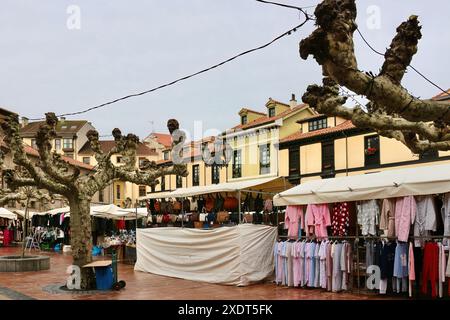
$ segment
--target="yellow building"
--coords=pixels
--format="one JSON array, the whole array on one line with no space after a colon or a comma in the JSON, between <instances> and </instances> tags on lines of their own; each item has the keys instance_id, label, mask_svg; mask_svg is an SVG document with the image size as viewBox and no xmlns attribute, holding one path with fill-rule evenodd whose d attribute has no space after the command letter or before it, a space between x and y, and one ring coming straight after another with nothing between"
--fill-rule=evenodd
<instances>
[{"instance_id":1,"label":"yellow building","mask_svg":"<svg viewBox=\"0 0 450 320\"><path fill-rule=\"evenodd\" d=\"M297 121L317 115L315 111L305 104L298 105L293 94L289 104L283 103L270 98L266 104L264 112L256 111L244 107L238 112L240 123L216 137L208 137L201 140L188 143L183 151L189 175L185 177L168 176L163 179L161 184L156 187L154 192L166 192L181 188L185 188L237 181L254 179L264 177L275 177L280 176L279 167L279 140L289 136L298 130ZM231 158L227 166L205 163L204 150L208 148L210 156L215 157L215 144L219 140L225 142L232 148ZM159 160L159 165L172 165L172 160Z\"/></svg>"},{"instance_id":2,"label":"yellow building","mask_svg":"<svg viewBox=\"0 0 450 320\"><path fill-rule=\"evenodd\" d=\"M138 199L146 196L151 190L149 186L140 186L129 182L119 181L114 181L110 189L111 194L108 197L111 203L121 207L133 206ZM146 160L153 161L157 161L159 155L156 151L149 148L144 143L139 143L137 153L136 170L144 164ZM81 149L78 154L78 160L84 163L95 167L98 164L88 141ZM115 145L115 141L100 141L100 145L103 152L108 153ZM122 162L122 156L120 155L113 155L111 160L114 165L120 166ZM106 194L103 198L107 198Z\"/></svg>"},{"instance_id":3,"label":"yellow building","mask_svg":"<svg viewBox=\"0 0 450 320\"><path fill-rule=\"evenodd\" d=\"M287 177L291 183L297 184L311 180L317 179L369 173L392 169L425 165L435 162L450 162L450 152L430 151L419 155L413 153L404 145L396 140L380 136L372 130L356 128L351 122L337 117L327 117L323 115L318 115L298 121L297 126L297 132L287 137L280 139L280 175Z\"/></svg>"}]
</instances>

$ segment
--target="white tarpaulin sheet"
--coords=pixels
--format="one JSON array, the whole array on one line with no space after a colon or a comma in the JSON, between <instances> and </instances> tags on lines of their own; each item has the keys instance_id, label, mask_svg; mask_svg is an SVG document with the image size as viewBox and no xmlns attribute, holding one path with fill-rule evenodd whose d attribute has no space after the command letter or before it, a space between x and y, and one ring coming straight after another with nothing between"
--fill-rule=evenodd
<instances>
[{"instance_id":1,"label":"white tarpaulin sheet","mask_svg":"<svg viewBox=\"0 0 450 320\"><path fill-rule=\"evenodd\" d=\"M358 175L318 180L307 182L276 195L273 200L276 206L328 203L348 201L356 201L396 197L433 194L450 192L450 164L445 164L392 170L388 170L376 173Z\"/></svg>"},{"instance_id":2,"label":"white tarpaulin sheet","mask_svg":"<svg viewBox=\"0 0 450 320\"><path fill-rule=\"evenodd\" d=\"M134 270L172 277L218 284L245 286L255 282L261 281L271 276L274 270L274 261L273 250L277 235L277 228L268 226L247 224L230 227L225 227L208 230L185 228L161 228L137 229L137 260Z\"/></svg>"}]
</instances>

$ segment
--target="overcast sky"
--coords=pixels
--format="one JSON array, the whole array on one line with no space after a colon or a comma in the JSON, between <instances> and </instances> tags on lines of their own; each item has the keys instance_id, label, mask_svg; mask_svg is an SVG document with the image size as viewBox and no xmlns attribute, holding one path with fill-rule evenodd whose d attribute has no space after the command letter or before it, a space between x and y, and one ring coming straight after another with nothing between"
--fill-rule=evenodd
<instances>
[{"instance_id":1,"label":"overcast sky","mask_svg":"<svg viewBox=\"0 0 450 320\"><path fill-rule=\"evenodd\" d=\"M301 18L296 11L259 3L253 0L136 0L132 1L114 0L39 0L2 0L0 14L0 106L28 117L41 117L47 110L60 113L77 111L121 96L151 88L219 62L239 52L265 43L301 22ZM152 131L166 131L166 120L173 117L178 119L184 128L192 130L196 121L202 121L204 130L215 128L221 130L231 127L239 121L237 114L242 106L262 111L269 97L288 102L292 92L300 99L307 85L321 81L321 70L312 58L306 61L299 59L298 43L314 29L311 22L300 30L265 49L241 58L210 72L148 95L130 99L71 119L86 119L92 122L101 134L109 134L115 126L126 132L134 132L142 138ZM426 1L422 0L372 1L358 0L358 23L362 32L375 48L384 52L395 33L395 28L412 14L420 15L423 36L412 64L446 90L450 85L448 78L450 43L448 39L450 0ZM355 33L356 50L360 69L378 72L383 58L374 54ZM426 99L440 92L411 71L402 82L415 95ZM66 12L69 5L77 5L81 11L80 29L68 29L67 21L71 16ZM368 28L367 23L374 25L372 5L380 7L380 28ZM285 0L284 3L306 6L317 4L316 0Z\"/></svg>"}]
</instances>

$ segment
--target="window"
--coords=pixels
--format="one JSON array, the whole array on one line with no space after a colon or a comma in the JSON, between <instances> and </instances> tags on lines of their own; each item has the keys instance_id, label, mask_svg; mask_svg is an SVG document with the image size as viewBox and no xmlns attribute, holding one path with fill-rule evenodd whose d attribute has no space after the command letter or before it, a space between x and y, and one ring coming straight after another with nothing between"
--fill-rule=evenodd
<instances>
[{"instance_id":1,"label":"window","mask_svg":"<svg viewBox=\"0 0 450 320\"><path fill-rule=\"evenodd\" d=\"M64 138L63 141L63 148L66 149L73 149L73 139L68 138Z\"/></svg>"},{"instance_id":2,"label":"window","mask_svg":"<svg viewBox=\"0 0 450 320\"><path fill-rule=\"evenodd\" d=\"M242 167L241 160L241 150L234 150L233 156L232 173L233 178L237 178L241 177L242 172L241 171L241 165Z\"/></svg>"},{"instance_id":3,"label":"window","mask_svg":"<svg viewBox=\"0 0 450 320\"><path fill-rule=\"evenodd\" d=\"M318 130L325 128L327 128L327 118L322 118L324 119L321 119L309 121L309 131L313 131Z\"/></svg>"},{"instance_id":4,"label":"window","mask_svg":"<svg viewBox=\"0 0 450 320\"><path fill-rule=\"evenodd\" d=\"M31 201L30 204L30 208L32 209L36 209L36 201Z\"/></svg>"},{"instance_id":5,"label":"window","mask_svg":"<svg viewBox=\"0 0 450 320\"><path fill-rule=\"evenodd\" d=\"M161 179L161 191L165 191L166 189L166 183L165 183L166 181L165 176L162 176Z\"/></svg>"},{"instance_id":6,"label":"window","mask_svg":"<svg viewBox=\"0 0 450 320\"><path fill-rule=\"evenodd\" d=\"M290 149L289 152L289 176L298 176L300 173L300 152L299 148L294 148L296 149Z\"/></svg>"},{"instance_id":7,"label":"window","mask_svg":"<svg viewBox=\"0 0 450 320\"><path fill-rule=\"evenodd\" d=\"M55 149L57 152L61 150L61 139L55 139Z\"/></svg>"},{"instance_id":8,"label":"window","mask_svg":"<svg viewBox=\"0 0 450 320\"><path fill-rule=\"evenodd\" d=\"M270 117L274 117L275 115L275 108L273 107L271 108L269 108L268 111L268 116Z\"/></svg>"},{"instance_id":9,"label":"window","mask_svg":"<svg viewBox=\"0 0 450 320\"><path fill-rule=\"evenodd\" d=\"M168 151L164 151L163 157L164 155L164 160L169 160L169 156L170 152Z\"/></svg>"},{"instance_id":10,"label":"window","mask_svg":"<svg viewBox=\"0 0 450 320\"><path fill-rule=\"evenodd\" d=\"M211 169L212 177L212 183L215 184L219 184L220 182L220 170L219 166L215 165L212 165Z\"/></svg>"},{"instance_id":11,"label":"window","mask_svg":"<svg viewBox=\"0 0 450 320\"><path fill-rule=\"evenodd\" d=\"M243 115L241 118L241 124L243 125L247 124L247 115Z\"/></svg>"},{"instance_id":12,"label":"window","mask_svg":"<svg viewBox=\"0 0 450 320\"><path fill-rule=\"evenodd\" d=\"M322 171L325 173L329 173L333 171L334 169L334 141L326 141L322 142Z\"/></svg>"},{"instance_id":13,"label":"window","mask_svg":"<svg viewBox=\"0 0 450 320\"><path fill-rule=\"evenodd\" d=\"M419 155L419 159L424 160L431 160L439 158L439 154L438 150L434 149L430 149L426 151L425 151L420 154Z\"/></svg>"},{"instance_id":14,"label":"window","mask_svg":"<svg viewBox=\"0 0 450 320\"><path fill-rule=\"evenodd\" d=\"M365 138L364 145L365 151L364 149L365 155L365 166L375 166L380 165L380 151L379 136L377 135L375 136L366 136Z\"/></svg>"},{"instance_id":15,"label":"window","mask_svg":"<svg viewBox=\"0 0 450 320\"><path fill-rule=\"evenodd\" d=\"M192 185L195 186L199 186L200 180L200 174L199 165L193 165L192 170Z\"/></svg>"},{"instance_id":16,"label":"window","mask_svg":"<svg viewBox=\"0 0 450 320\"><path fill-rule=\"evenodd\" d=\"M116 197L117 199L121 199L121 189L120 185L116 185Z\"/></svg>"},{"instance_id":17,"label":"window","mask_svg":"<svg viewBox=\"0 0 450 320\"><path fill-rule=\"evenodd\" d=\"M140 157L139 160L139 168L142 169L144 167L148 160L146 158Z\"/></svg>"},{"instance_id":18,"label":"window","mask_svg":"<svg viewBox=\"0 0 450 320\"><path fill-rule=\"evenodd\" d=\"M33 149L37 149L38 147L37 146L36 139L31 139L31 146Z\"/></svg>"},{"instance_id":19,"label":"window","mask_svg":"<svg viewBox=\"0 0 450 320\"><path fill-rule=\"evenodd\" d=\"M90 165L90 157L83 157L83 163Z\"/></svg>"},{"instance_id":20,"label":"window","mask_svg":"<svg viewBox=\"0 0 450 320\"><path fill-rule=\"evenodd\" d=\"M266 174L270 173L270 144L264 144L266 145L261 145L259 146L260 156L260 174Z\"/></svg>"},{"instance_id":21,"label":"window","mask_svg":"<svg viewBox=\"0 0 450 320\"><path fill-rule=\"evenodd\" d=\"M178 176L177 174L176 179L176 188L182 188L182 176Z\"/></svg>"},{"instance_id":22,"label":"window","mask_svg":"<svg viewBox=\"0 0 450 320\"><path fill-rule=\"evenodd\" d=\"M139 197L145 197L147 194L146 186L139 186Z\"/></svg>"},{"instance_id":23,"label":"window","mask_svg":"<svg viewBox=\"0 0 450 320\"><path fill-rule=\"evenodd\" d=\"M122 163L122 156L117 156L116 161L118 164Z\"/></svg>"},{"instance_id":24,"label":"window","mask_svg":"<svg viewBox=\"0 0 450 320\"><path fill-rule=\"evenodd\" d=\"M73 159L74 158L74 154L72 153L67 153L63 156L69 157L67 158L72 158Z\"/></svg>"},{"instance_id":25,"label":"window","mask_svg":"<svg viewBox=\"0 0 450 320\"><path fill-rule=\"evenodd\" d=\"M99 193L99 202L103 203L104 201L104 190L100 190Z\"/></svg>"}]
</instances>

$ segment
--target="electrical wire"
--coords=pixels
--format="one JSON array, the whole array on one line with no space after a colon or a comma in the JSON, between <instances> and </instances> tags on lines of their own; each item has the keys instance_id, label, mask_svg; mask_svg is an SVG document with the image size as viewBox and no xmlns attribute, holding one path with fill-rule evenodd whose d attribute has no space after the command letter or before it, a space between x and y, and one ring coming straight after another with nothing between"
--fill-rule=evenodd
<instances>
[{"instance_id":1,"label":"electrical wire","mask_svg":"<svg viewBox=\"0 0 450 320\"><path fill-rule=\"evenodd\" d=\"M448 91L444 90L441 86L438 85L427 77L416 68L412 65L410 64L406 67L409 67L424 79L432 85L443 92L443 93L448 94ZM357 29L356 29L358 33L367 46L375 53L379 55L384 57L384 54L375 49L367 40L363 35L359 29L358 27ZM399 59L398 59L399 61L401 60Z\"/></svg>"},{"instance_id":2,"label":"electrical wire","mask_svg":"<svg viewBox=\"0 0 450 320\"><path fill-rule=\"evenodd\" d=\"M306 13L305 9L312 8L316 7L317 5L306 6L302 7L295 6L281 3L263 0L254 0L261 3L262 3L274 5L287 8L299 10L301 12L306 16L310 18L311 18L307 12Z\"/></svg>"},{"instance_id":3,"label":"electrical wire","mask_svg":"<svg viewBox=\"0 0 450 320\"><path fill-rule=\"evenodd\" d=\"M263 49L271 45L281 39L292 34L294 32L295 32L304 25L311 19L307 16L305 16L305 20L300 24L276 37L270 41L260 46L247 50L236 55L212 66L199 71L177 79L168 83L155 87L151 89L121 97L80 111L62 114L58 115L58 117L61 117L79 115L114 104L121 101L131 98L140 96L145 95L175 84L217 68L230 62L243 56ZM36 118L34 119L29 119L32 121L44 120L44 118Z\"/></svg>"}]
</instances>

